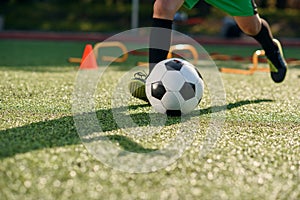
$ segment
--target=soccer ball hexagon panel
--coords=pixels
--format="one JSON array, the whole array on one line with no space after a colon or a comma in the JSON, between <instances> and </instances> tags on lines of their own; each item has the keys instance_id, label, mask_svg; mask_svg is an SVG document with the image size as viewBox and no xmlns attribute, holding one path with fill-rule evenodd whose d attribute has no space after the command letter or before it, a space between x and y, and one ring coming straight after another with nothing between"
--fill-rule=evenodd
<instances>
[{"instance_id":1,"label":"soccer ball hexagon panel","mask_svg":"<svg viewBox=\"0 0 300 200\"><path fill-rule=\"evenodd\" d=\"M194 110L201 100L204 92L204 84L201 75L196 68L196 67L187 61L177 58L172 58L160 62L157 64L149 75L146 81L146 94L148 99L150 103L156 111L165 114L172 115L176 115L187 114Z\"/></svg>"}]
</instances>

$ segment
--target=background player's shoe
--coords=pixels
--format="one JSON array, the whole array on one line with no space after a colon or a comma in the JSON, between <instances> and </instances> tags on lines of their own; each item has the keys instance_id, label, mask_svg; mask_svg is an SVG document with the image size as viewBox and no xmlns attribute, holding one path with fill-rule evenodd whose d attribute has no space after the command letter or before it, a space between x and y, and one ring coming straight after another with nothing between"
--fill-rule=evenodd
<instances>
[{"instance_id":1,"label":"background player's shoe","mask_svg":"<svg viewBox=\"0 0 300 200\"><path fill-rule=\"evenodd\" d=\"M147 76L148 75L144 72L138 72L134 74L134 78L130 81L129 86L129 90L132 96L145 101L148 102L149 102L147 98L145 88L145 84Z\"/></svg>"},{"instance_id":2,"label":"background player's shoe","mask_svg":"<svg viewBox=\"0 0 300 200\"><path fill-rule=\"evenodd\" d=\"M271 77L274 82L279 83L283 81L286 75L287 68L287 64L285 60L280 42L276 39L273 39L273 41L276 45L278 48L278 50L277 50L272 54L267 55L268 61L270 68L271 73Z\"/></svg>"}]
</instances>

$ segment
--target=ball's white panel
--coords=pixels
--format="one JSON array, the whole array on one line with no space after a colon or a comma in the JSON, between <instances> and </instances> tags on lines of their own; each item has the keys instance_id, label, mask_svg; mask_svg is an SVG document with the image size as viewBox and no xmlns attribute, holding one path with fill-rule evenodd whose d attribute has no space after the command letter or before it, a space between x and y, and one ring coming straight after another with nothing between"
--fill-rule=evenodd
<instances>
[{"instance_id":1,"label":"ball's white panel","mask_svg":"<svg viewBox=\"0 0 300 200\"><path fill-rule=\"evenodd\" d=\"M167 90L168 91L179 91L180 89L183 85L185 81L183 77L179 71L167 71L163 77L162 80L163 84Z\"/></svg>"},{"instance_id":2,"label":"ball's white panel","mask_svg":"<svg viewBox=\"0 0 300 200\"><path fill-rule=\"evenodd\" d=\"M151 83L146 83L145 89L146 91L146 95L149 100L151 97Z\"/></svg>"},{"instance_id":3,"label":"ball's white panel","mask_svg":"<svg viewBox=\"0 0 300 200\"><path fill-rule=\"evenodd\" d=\"M155 111L159 112L160 113L164 114L166 113L166 109L160 101L154 98L150 98L150 100L149 100L151 104Z\"/></svg>"},{"instance_id":4,"label":"ball's white panel","mask_svg":"<svg viewBox=\"0 0 300 200\"><path fill-rule=\"evenodd\" d=\"M178 92L174 94L177 96L177 97L179 101L180 105L181 108L184 104L185 102L185 101L181 94Z\"/></svg>"},{"instance_id":5,"label":"ball's white panel","mask_svg":"<svg viewBox=\"0 0 300 200\"><path fill-rule=\"evenodd\" d=\"M155 104L162 104L161 101L162 100L159 100L151 96L152 97L148 98L149 101L151 105L153 104L157 105Z\"/></svg>"},{"instance_id":6,"label":"ball's white panel","mask_svg":"<svg viewBox=\"0 0 300 200\"><path fill-rule=\"evenodd\" d=\"M197 99L201 99L203 97L204 89L204 83L202 79L194 85L197 85L195 86L196 90L196 95L195 95Z\"/></svg>"},{"instance_id":7,"label":"ball's white panel","mask_svg":"<svg viewBox=\"0 0 300 200\"><path fill-rule=\"evenodd\" d=\"M152 82L160 81L164 75L167 71L167 70L164 64L164 61L159 62L157 65L156 64L154 68L149 75L146 80L146 84Z\"/></svg>"},{"instance_id":8,"label":"ball's white panel","mask_svg":"<svg viewBox=\"0 0 300 200\"><path fill-rule=\"evenodd\" d=\"M196 69L191 66L185 65L181 68L181 71L180 71L185 79L187 81L185 82L196 83L201 79L196 71Z\"/></svg>"},{"instance_id":9,"label":"ball's white panel","mask_svg":"<svg viewBox=\"0 0 300 200\"><path fill-rule=\"evenodd\" d=\"M167 92L164 96L161 101L164 106L166 109L167 110L180 110L181 104L180 106L180 101L175 92Z\"/></svg>"},{"instance_id":10,"label":"ball's white panel","mask_svg":"<svg viewBox=\"0 0 300 200\"><path fill-rule=\"evenodd\" d=\"M187 114L194 110L198 104L199 102L199 100L198 99L194 97L195 98L190 99L186 101L184 101L183 105L181 107L181 111L183 114Z\"/></svg>"}]
</instances>

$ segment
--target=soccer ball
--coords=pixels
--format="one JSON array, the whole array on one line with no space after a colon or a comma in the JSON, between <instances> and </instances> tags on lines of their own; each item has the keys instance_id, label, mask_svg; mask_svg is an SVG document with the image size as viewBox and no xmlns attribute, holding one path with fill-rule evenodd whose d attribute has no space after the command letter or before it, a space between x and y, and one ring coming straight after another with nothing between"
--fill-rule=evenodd
<instances>
[{"instance_id":1,"label":"soccer ball","mask_svg":"<svg viewBox=\"0 0 300 200\"><path fill-rule=\"evenodd\" d=\"M183 114L187 114L191 112L200 102L202 98L204 90L204 85L202 77L198 70L192 64L187 61L177 58L173 58L164 60L155 65L154 69L151 72L146 80L146 94L148 99L150 103L157 112L173 116L179 116Z\"/></svg>"}]
</instances>

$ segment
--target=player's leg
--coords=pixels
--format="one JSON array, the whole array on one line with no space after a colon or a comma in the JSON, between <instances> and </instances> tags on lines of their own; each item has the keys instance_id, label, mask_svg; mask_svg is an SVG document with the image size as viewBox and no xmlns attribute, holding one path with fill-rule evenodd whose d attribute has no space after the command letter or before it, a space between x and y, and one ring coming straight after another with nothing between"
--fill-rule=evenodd
<instances>
[{"instance_id":1,"label":"player's leg","mask_svg":"<svg viewBox=\"0 0 300 200\"><path fill-rule=\"evenodd\" d=\"M255 14L251 16L233 16L234 20L235 20L239 27L245 34L250 35L257 35L261 28L261 20L257 14Z\"/></svg>"},{"instance_id":2,"label":"player's leg","mask_svg":"<svg viewBox=\"0 0 300 200\"><path fill-rule=\"evenodd\" d=\"M230 0L232 1L224 0L204 0L214 6L233 16L235 20L243 32L251 36L257 40L265 51L268 59L271 71L271 76L274 82L282 82L285 78L287 66L283 56L281 46L278 40L273 39L273 37L268 24L265 20L261 19L257 13L257 7L254 0Z\"/></svg>"},{"instance_id":3,"label":"player's leg","mask_svg":"<svg viewBox=\"0 0 300 200\"><path fill-rule=\"evenodd\" d=\"M153 8L152 27L150 35L149 44L149 74L156 64L161 61L166 59L169 51L171 41L172 25L174 16L178 10L184 2L184 0L156 0L154 3ZM146 96L145 89L145 80L148 75L139 71L131 81L129 85L129 89L131 94L135 97L143 100L148 101Z\"/></svg>"},{"instance_id":4,"label":"player's leg","mask_svg":"<svg viewBox=\"0 0 300 200\"><path fill-rule=\"evenodd\" d=\"M271 73L271 77L274 82L278 83L283 81L285 77L287 69L287 65L284 59L282 50L281 45L278 40L274 39L270 29L269 24L265 20L260 18L258 14L254 14L253 16L235 16L234 18L241 30L247 35L251 36L259 42L264 50L269 62Z\"/></svg>"},{"instance_id":5,"label":"player's leg","mask_svg":"<svg viewBox=\"0 0 300 200\"><path fill-rule=\"evenodd\" d=\"M157 0L154 2L153 9L153 18L164 19L173 20L174 16L181 6L183 5L184 1L185 0Z\"/></svg>"},{"instance_id":6,"label":"player's leg","mask_svg":"<svg viewBox=\"0 0 300 200\"><path fill-rule=\"evenodd\" d=\"M153 7L152 28L150 35L149 48L149 73L154 68L155 64L167 58L168 52L170 47L171 39L172 25L174 16L184 2L184 0L156 0Z\"/></svg>"}]
</instances>

